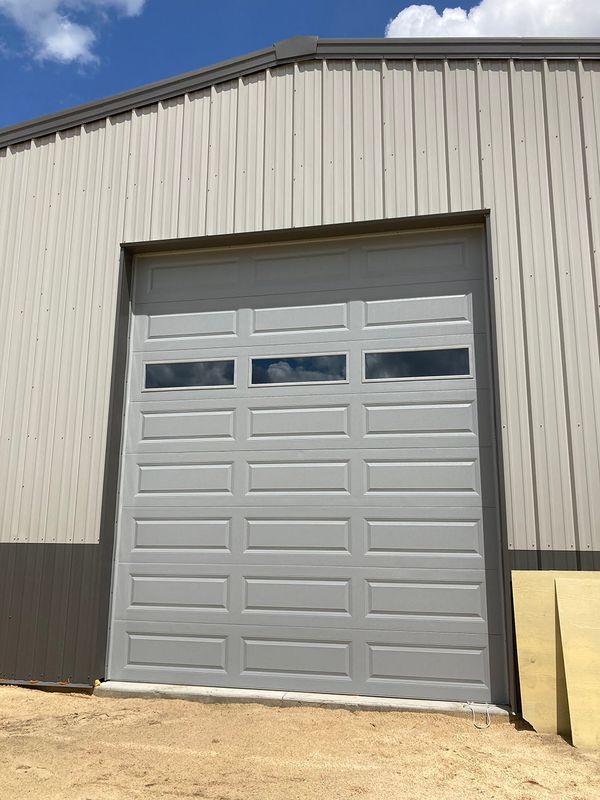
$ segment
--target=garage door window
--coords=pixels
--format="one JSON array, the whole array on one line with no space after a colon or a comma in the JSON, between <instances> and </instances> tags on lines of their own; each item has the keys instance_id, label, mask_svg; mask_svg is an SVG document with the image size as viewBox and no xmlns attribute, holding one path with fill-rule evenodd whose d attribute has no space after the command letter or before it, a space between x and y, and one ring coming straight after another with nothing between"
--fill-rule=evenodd
<instances>
[{"instance_id":1,"label":"garage door window","mask_svg":"<svg viewBox=\"0 0 600 800\"><path fill-rule=\"evenodd\" d=\"M197 388L205 388L223 386L233 386L235 377L235 360L214 360L183 362L147 363L145 371L145 389L151 390Z\"/></svg>"},{"instance_id":2,"label":"garage door window","mask_svg":"<svg viewBox=\"0 0 600 800\"><path fill-rule=\"evenodd\" d=\"M458 348L430 349L373 352L365 352L364 375L366 381L380 381L404 379L413 379L455 377L470 377L470 369L469 348Z\"/></svg>"},{"instance_id":3,"label":"garage door window","mask_svg":"<svg viewBox=\"0 0 600 800\"><path fill-rule=\"evenodd\" d=\"M251 379L253 385L266 385L296 383L319 383L344 382L347 378L347 356L343 354L325 355L283 356L264 358L253 358L251 364Z\"/></svg>"}]
</instances>

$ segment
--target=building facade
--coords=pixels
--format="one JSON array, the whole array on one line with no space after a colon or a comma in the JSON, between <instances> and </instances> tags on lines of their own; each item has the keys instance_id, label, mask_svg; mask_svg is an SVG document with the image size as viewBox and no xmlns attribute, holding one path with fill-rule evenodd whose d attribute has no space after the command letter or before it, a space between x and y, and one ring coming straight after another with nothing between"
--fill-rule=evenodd
<instances>
[{"instance_id":1,"label":"building facade","mask_svg":"<svg viewBox=\"0 0 600 800\"><path fill-rule=\"evenodd\" d=\"M0 681L88 686L102 678L514 703L510 569L598 569L600 563L600 42L593 40L326 40L299 38L231 62L0 132L0 353Z\"/></svg>"}]
</instances>

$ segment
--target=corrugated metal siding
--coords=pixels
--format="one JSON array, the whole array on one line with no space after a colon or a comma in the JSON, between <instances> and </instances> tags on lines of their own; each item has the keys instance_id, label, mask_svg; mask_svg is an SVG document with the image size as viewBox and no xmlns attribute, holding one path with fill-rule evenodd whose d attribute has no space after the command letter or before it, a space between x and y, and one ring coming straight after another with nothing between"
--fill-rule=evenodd
<instances>
[{"instance_id":1,"label":"corrugated metal siding","mask_svg":"<svg viewBox=\"0 0 600 800\"><path fill-rule=\"evenodd\" d=\"M4 456L0 461L1 542L93 542L97 541L120 242L345 222L490 207L500 375L500 390L509 546L517 550L600 551L600 453L599 253L600 237L600 61L419 60L317 61L279 67L25 145L0 152L0 433Z\"/></svg>"},{"instance_id":2,"label":"corrugated metal siding","mask_svg":"<svg viewBox=\"0 0 600 800\"><path fill-rule=\"evenodd\" d=\"M89 686L104 674L104 648L97 643L97 621L99 614L101 592L99 583L100 545L81 546L60 544L0 544L0 672L0 682L62 683Z\"/></svg>"}]
</instances>

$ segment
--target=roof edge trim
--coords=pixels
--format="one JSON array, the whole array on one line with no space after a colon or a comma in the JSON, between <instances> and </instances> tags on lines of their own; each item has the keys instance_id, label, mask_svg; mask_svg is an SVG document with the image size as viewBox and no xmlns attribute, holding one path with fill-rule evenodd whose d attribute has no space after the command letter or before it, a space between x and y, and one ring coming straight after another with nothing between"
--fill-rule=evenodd
<instances>
[{"instance_id":1,"label":"roof edge trim","mask_svg":"<svg viewBox=\"0 0 600 800\"><path fill-rule=\"evenodd\" d=\"M399 39L320 39L314 36L299 36L277 43L271 47L238 57L195 71L164 80L49 115L0 129L0 148L4 148L113 116L225 82L266 69L304 60L325 59L480 59L600 59L600 39L461 38Z\"/></svg>"}]
</instances>

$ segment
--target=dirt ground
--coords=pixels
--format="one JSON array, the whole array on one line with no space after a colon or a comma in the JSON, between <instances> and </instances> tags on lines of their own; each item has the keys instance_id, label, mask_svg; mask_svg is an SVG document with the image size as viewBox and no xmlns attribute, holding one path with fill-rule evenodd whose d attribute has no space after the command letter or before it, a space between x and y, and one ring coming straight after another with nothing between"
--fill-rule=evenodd
<instances>
[{"instance_id":1,"label":"dirt ground","mask_svg":"<svg viewBox=\"0 0 600 800\"><path fill-rule=\"evenodd\" d=\"M416 713L365 712L304 708L278 708L255 705L210 705L173 700L111 699L0 686L0 797L7 800L35 797L39 800L135 800L139 798L201 798L207 800L314 800L355 798L451 800L473 798L556 798L560 800L592 800L600 797L600 754L577 751L559 737L545 736L496 720L488 730L477 730L468 718Z\"/></svg>"}]
</instances>

